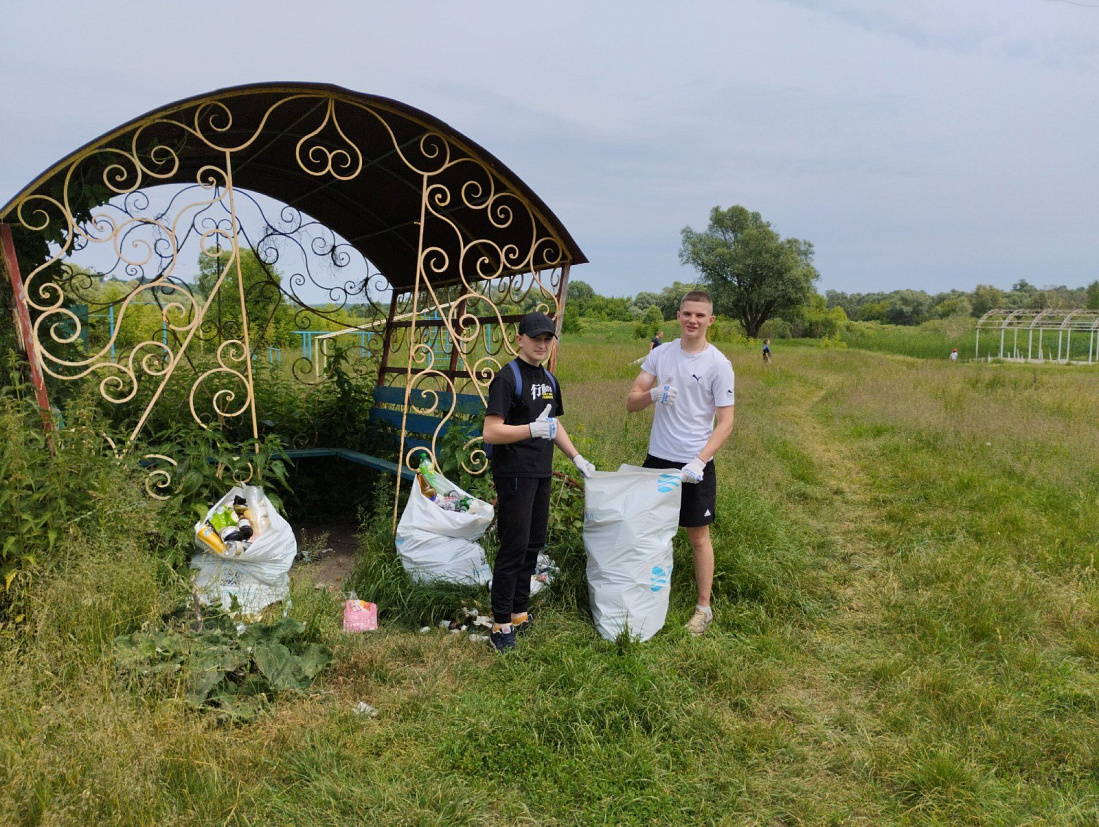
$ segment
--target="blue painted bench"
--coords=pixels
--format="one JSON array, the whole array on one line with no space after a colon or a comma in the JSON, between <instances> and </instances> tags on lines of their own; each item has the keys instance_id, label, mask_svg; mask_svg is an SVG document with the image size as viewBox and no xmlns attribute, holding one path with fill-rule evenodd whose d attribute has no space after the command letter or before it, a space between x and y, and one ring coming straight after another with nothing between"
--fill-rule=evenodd
<instances>
[{"instance_id":1,"label":"blue painted bench","mask_svg":"<svg viewBox=\"0 0 1099 827\"><path fill-rule=\"evenodd\" d=\"M459 414L480 418L484 412L484 404L477 394L454 394L447 392L430 393L416 388L411 393L411 406L406 416L402 411L405 398L405 388L380 385L374 388L373 397L374 403L369 415L371 420L390 426L399 432L404 420L406 453L416 447L430 449L433 435L444 437L454 423L453 414ZM338 458L393 475L399 474L408 481L415 479L415 472L390 459L342 448L287 449L286 454L291 458ZM436 414L420 414L413 411L415 407L429 408L437 399ZM481 435L481 427L477 425L469 431L471 437ZM452 413L451 419L440 427L446 413Z\"/></svg>"}]
</instances>

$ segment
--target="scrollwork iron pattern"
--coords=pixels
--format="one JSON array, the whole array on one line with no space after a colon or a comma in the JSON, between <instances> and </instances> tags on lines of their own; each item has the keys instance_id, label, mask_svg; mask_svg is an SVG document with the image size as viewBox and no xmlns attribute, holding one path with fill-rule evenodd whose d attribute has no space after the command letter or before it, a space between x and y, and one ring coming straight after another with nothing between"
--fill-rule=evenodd
<instances>
[{"instance_id":1,"label":"scrollwork iron pattern","mask_svg":"<svg viewBox=\"0 0 1099 827\"><path fill-rule=\"evenodd\" d=\"M514 356L514 317L535 308L557 317L569 267L564 245L539 222L531 206L483 162L430 129L411 145L397 136L396 121L405 117L351 98L342 102L367 112L391 136L393 154L422 180L420 222L435 240L418 250L414 288L391 301L395 288L355 248L320 223L289 206L269 204L234 185L234 156L260 139L278 107L306 96L289 94L273 103L242 139L234 132L232 103L217 98L177 116L157 115L131 127L124 142L113 138L79 152L63 169L62 186L33 192L16 204L12 219L24 229L50 238L50 258L25 276L28 301L35 315L34 338L46 372L61 380L94 379L105 401L142 406L120 454L129 451L174 378L185 384L186 410L203 429L233 418L249 422L252 439L258 439L253 368L279 305L292 308L295 331L320 335L346 323L352 307L363 320L347 329L385 331L389 365L404 369L381 380L424 391L434 403L413 411L454 419L454 393L476 394L484 400L494 372ZM370 161L340 121L336 93L316 96L315 119L285 161L326 185L354 179ZM83 351L75 347L91 324L72 305L110 281L120 282L113 296L92 309L111 316L112 328ZM302 381L316 382L323 376L323 349L305 347L289 368ZM154 497L169 491L175 459L157 454L147 488ZM199 142L211 160L181 181L181 147ZM452 218L456 207L481 215L486 231L475 235ZM530 226L528 243L500 243L491 229ZM183 262L197 248L209 280L201 291ZM363 338L362 363L377 364L383 352L382 336ZM251 251L267 276L245 282L241 251ZM159 328L141 337L141 305L151 305ZM89 221L77 220L90 191L99 195ZM484 453L472 446L470 471L484 470ZM87 256L100 262L92 273L76 263ZM284 280L277 276L293 255L293 265ZM443 411L442 392L451 394L451 409ZM257 307L271 310L267 318L253 318ZM390 311L401 325L383 327ZM402 451L402 460L411 465L412 451Z\"/></svg>"}]
</instances>

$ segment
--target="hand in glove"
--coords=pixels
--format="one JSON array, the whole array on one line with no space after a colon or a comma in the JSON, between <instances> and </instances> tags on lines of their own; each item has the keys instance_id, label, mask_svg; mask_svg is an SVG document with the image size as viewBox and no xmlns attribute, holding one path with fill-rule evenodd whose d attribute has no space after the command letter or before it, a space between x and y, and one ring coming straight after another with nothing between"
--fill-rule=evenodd
<instances>
[{"instance_id":1,"label":"hand in glove","mask_svg":"<svg viewBox=\"0 0 1099 827\"><path fill-rule=\"evenodd\" d=\"M529 425L531 437L552 440L555 436L557 428L557 424L555 418L549 416L552 409L552 404L547 404L546 408L538 418Z\"/></svg>"},{"instance_id":2,"label":"hand in glove","mask_svg":"<svg viewBox=\"0 0 1099 827\"><path fill-rule=\"evenodd\" d=\"M705 464L701 458L697 457L681 469L681 478L682 482L693 484L698 484L703 480L704 474Z\"/></svg>"},{"instance_id":3,"label":"hand in glove","mask_svg":"<svg viewBox=\"0 0 1099 827\"><path fill-rule=\"evenodd\" d=\"M597 469L594 465L579 454L577 454L573 459L573 463L585 478L590 478Z\"/></svg>"},{"instance_id":4,"label":"hand in glove","mask_svg":"<svg viewBox=\"0 0 1099 827\"><path fill-rule=\"evenodd\" d=\"M651 398L655 404L663 404L669 406L673 406L678 393L678 389L671 385L672 380L672 376L669 375L663 384L652 388L649 392Z\"/></svg>"}]
</instances>

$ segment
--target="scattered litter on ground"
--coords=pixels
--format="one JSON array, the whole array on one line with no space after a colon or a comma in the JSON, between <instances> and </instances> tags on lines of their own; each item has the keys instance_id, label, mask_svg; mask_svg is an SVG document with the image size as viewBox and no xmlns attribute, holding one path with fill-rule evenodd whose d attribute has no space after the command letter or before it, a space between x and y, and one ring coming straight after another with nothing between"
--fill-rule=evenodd
<instances>
[{"instance_id":1,"label":"scattered litter on ground","mask_svg":"<svg viewBox=\"0 0 1099 827\"><path fill-rule=\"evenodd\" d=\"M530 595L533 596L537 594L544 588L550 585L559 572L559 568L553 559L546 554L539 554L537 560L535 570L531 578L531 582ZM491 590L491 576L487 585Z\"/></svg>"},{"instance_id":2,"label":"scattered litter on ground","mask_svg":"<svg viewBox=\"0 0 1099 827\"><path fill-rule=\"evenodd\" d=\"M343 624L343 632L355 632L375 630L378 628L378 612L376 604L358 599L353 592L351 597L345 601Z\"/></svg>"},{"instance_id":3,"label":"scattered litter on ground","mask_svg":"<svg viewBox=\"0 0 1099 827\"><path fill-rule=\"evenodd\" d=\"M537 560L535 572L532 578L530 594L535 595L543 588L549 585L557 575L559 573L559 569L555 562L546 554L539 554Z\"/></svg>"},{"instance_id":4,"label":"scattered litter on ground","mask_svg":"<svg viewBox=\"0 0 1099 827\"><path fill-rule=\"evenodd\" d=\"M315 551L315 555L306 548L299 548L299 556L303 564L308 564L313 562L323 556L334 552L334 548L329 547Z\"/></svg>"}]
</instances>

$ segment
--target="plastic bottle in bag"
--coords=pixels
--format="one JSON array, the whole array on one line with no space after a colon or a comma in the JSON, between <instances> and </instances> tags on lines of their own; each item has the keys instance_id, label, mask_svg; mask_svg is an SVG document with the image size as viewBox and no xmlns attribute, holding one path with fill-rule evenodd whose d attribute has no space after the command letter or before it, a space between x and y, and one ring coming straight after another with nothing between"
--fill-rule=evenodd
<instances>
[{"instance_id":1,"label":"plastic bottle in bag","mask_svg":"<svg viewBox=\"0 0 1099 827\"><path fill-rule=\"evenodd\" d=\"M220 555L224 555L226 551L226 546L215 529L208 522L204 522L196 533L196 539L210 550Z\"/></svg>"},{"instance_id":2,"label":"plastic bottle in bag","mask_svg":"<svg viewBox=\"0 0 1099 827\"><path fill-rule=\"evenodd\" d=\"M236 518L231 506L227 504L223 504L212 511L208 517L208 521L211 526L220 533L225 528L236 525Z\"/></svg>"},{"instance_id":3,"label":"plastic bottle in bag","mask_svg":"<svg viewBox=\"0 0 1099 827\"><path fill-rule=\"evenodd\" d=\"M243 489L245 494L246 505L249 512L254 537L258 536L270 528L271 524L266 505L266 500L261 489L257 486L251 486L245 485Z\"/></svg>"},{"instance_id":4,"label":"plastic bottle in bag","mask_svg":"<svg viewBox=\"0 0 1099 827\"><path fill-rule=\"evenodd\" d=\"M212 512L208 519L209 524L216 530L221 540L226 543L244 540L243 536L238 527L237 517L232 506L226 503Z\"/></svg>"},{"instance_id":5,"label":"plastic bottle in bag","mask_svg":"<svg viewBox=\"0 0 1099 827\"><path fill-rule=\"evenodd\" d=\"M438 489L438 483L430 457L425 454L421 460L419 467L419 473L423 475L432 488Z\"/></svg>"},{"instance_id":6,"label":"plastic bottle in bag","mask_svg":"<svg viewBox=\"0 0 1099 827\"><path fill-rule=\"evenodd\" d=\"M429 484L424 474L418 472L416 476L422 493L428 500L435 500L437 495L436 489Z\"/></svg>"}]
</instances>

